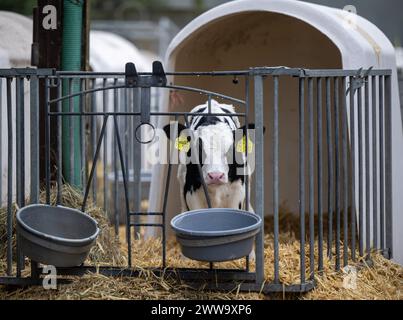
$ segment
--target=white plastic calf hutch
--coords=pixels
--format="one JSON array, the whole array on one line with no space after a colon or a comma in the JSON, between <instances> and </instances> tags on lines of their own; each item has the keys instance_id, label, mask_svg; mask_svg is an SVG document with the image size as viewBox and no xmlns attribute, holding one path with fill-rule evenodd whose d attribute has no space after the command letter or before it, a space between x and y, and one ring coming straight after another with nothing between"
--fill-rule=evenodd
<instances>
[{"instance_id":1,"label":"white plastic calf hutch","mask_svg":"<svg viewBox=\"0 0 403 320\"><path fill-rule=\"evenodd\" d=\"M0 11L0 68L18 68L30 66L32 34L32 23L30 19L22 15L11 12L4 11ZM7 126L6 117L2 116L0 118L0 206L4 205L6 201L6 195L5 191L7 188L7 142L1 137L5 137L7 132ZM4 94L0 96L0 115L6 114L6 96ZM25 139L28 145L25 151L29 150L30 122L26 121L25 125L27 129L25 133ZM26 109L29 108L29 98L28 100L29 89L26 87L24 91ZM0 82L0 92L5 92L6 84L3 78ZM26 152L26 163L30 162L30 153ZM28 182L25 187L27 192L29 188ZM15 83L13 83L13 90L15 90Z\"/></svg>"},{"instance_id":2,"label":"white plastic calf hutch","mask_svg":"<svg viewBox=\"0 0 403 320\"><path fill-rule=\"evenodd\" d=\"M403 225L402 206L403 168L400 163L403 156L403 140L397 81L395 56L393 46L383 33L375 25L361 17L343 10L293 0L267 0L263 1L233 1L214 8L196 18L180 31L168 48L165 66L168 71L191 71L244 70L251 67L266 66L285 66L293 68L357 70L361 68L391 69L391 107L392 183L391 187L393 203L389 206L393 220L393 258L403 264L403 238L399 235ZM279 103L279 200L282 209L298 213L299 208L298 171L299 167L298 122L298 83L290 77L280 80ZM355 136L355 206L357 215L357 226L360 227L359 210L369 215L368 230L379 229L379 221L373 221L374 205L379 211L380 193L376 192L375 203L373 187L366 188L365 181L373 181L372 170L368 170L368 176L364 176L365 152L359 152L360 140L366 132L355 130ZM264 148L265 170L265 214L273 214L272 165L271 145L272 137L272 103L273 85L266 80L265 87L265 114L264 121L266 129ZM243 97L239 86L222 77L171 77L170 81L176 85L199 87L237 97ZM158 166L153 172L150 196L150 212L160 209L167 166ZM195 106L206 101L205 96L198 96L182 93L183 104L170 106L168 94L163 97L161 110L188 111ZM168 198L167 213L180 213L179 185L173 178ZM322 187L328 184L328 157L323 155L323 178ZM321 194L323 210L327 211L328 206L327 191ZM314 211L318 212L318 188L315 182L314 191L315 204ZM326 136L326 120L323 112L322 137ZM364 117L359 127L357 112L354 127L364 129ZM372 145L368 149L371 154L380 150L378 139L375 150ZM372 138L372 113L367 116L370 124L369 132ZM370 161L368 165L379 169L379 161ZM364 224L359 237L366 239ZM364 105L364 88L358 90L362 95L362 101ZM161 119L160 127L166 124L167 119ZM150 227L149 234L157 234ZM379 123L374 130L379 134ZM249 95L253 107L253 94ZM317 164L317 154L315 150L314 157ZM363 194L368 195L364 202ZM335 98L332 93L330 102ZM377 235L375 242L380 240Z\"/></svg>"}]
</instances>

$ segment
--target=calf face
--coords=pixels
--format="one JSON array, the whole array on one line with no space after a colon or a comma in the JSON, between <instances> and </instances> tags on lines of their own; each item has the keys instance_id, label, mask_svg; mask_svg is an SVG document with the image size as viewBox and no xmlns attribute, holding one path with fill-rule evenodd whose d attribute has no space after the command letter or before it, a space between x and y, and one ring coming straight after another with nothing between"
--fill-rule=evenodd
<instances>
[{"instance_id":1,"label":"calf face","mask_svg":"<svg viewBox=\"0 0 403 320\"><path fill-rule=\"evenodd\" d=\"M188 158L188 162L179 164L178 175L179 182L183 190L183 201L186 205L184 209L190 210L205 207L204 198L201 188L203 178L208 188L214 206L242 208L244 203L244 153L236 154L237 150L236 145L243 132L237 116L232 116L234 109L232 105L219 104L212 99L211 104L211 113L224 115L211 116L207 114L208 110L207 104L201 105L192 109L191 113L207 113L202 115L197 114L189 117L189 128L178 123L177 136L172 137L170 124L163 128L170 139L179 139L186 145L189 139L193 142L191 147L179 149L185 152ZM197 163L200 164L202 174L201 178ZM248 127L253 129L253 124Z\"/></svg>"}]
</instances>

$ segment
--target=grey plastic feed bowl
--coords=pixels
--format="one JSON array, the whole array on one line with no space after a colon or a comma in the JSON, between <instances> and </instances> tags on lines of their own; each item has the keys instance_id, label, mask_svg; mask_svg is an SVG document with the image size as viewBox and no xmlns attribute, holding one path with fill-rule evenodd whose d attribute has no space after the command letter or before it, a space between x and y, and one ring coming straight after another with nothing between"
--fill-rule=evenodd
<instances>
[{"instance_id":1,"label":"grey plastic feed bowl","mask_svg":"<svg viewBox=\"0 0 403 320\"><path fill-rule=\"evenodd\" d=\"M212 208L189 211L178 215L171 220L171 225L176 234L177 239L181 247L182 253L187 257L192 259L201 261L218 262L238 259L249 255L253 248L255 236L258 233L262 223L261 218L255 214L247 211L225 208Z\"/></svg>"},{"instance_id":2,"label":"grey plastic feed bowl","mask_svg":"<svg viewBox=\"0 0 403 320\"><path fill-rule=\"evenodd\" d=\"M17 212L17 232L19 240L19 244L24 255L37 262L58 267L70 267L80 265L84 262L99 233L99 229L95 220L86 214L78 210L61 206L54 206L39 204L35 204L24 207Z\"/></svg>"}]
</instances>

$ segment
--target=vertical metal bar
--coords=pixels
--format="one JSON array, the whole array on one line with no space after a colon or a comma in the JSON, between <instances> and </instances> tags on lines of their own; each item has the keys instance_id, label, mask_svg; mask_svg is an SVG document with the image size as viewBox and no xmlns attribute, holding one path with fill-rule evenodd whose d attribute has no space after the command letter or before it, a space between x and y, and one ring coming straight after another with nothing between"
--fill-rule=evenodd
<instances>
[{"instance_id":1,"label":"vertical metal bar","mask_svg":"<svg viewBox=\"0 0 403 320\"><path fill-rule=\"evenodd\" d=\"M279 154L279 137L278 133L279 129L278 126L279 90L279 76L273 76L274 83L274 87L273 120L273 204L274 226L274 283L279 283L279 166L278 162Z\"/></svg>"},{"instance_id":2,"label":"vertical metal bar","mask_svg":"<svg viewBox=\"0 0 403 320\"><path fill-rule=\"evenodd\" d=\"M336 270L340 270L340 182L341 178L340 171L340 160L339 135L340 127L339 96L339 78L335 77L334 80L334 101L335 123L335 129L334 127L335 135L335 201L336 223L336 237L335 241L336 247L336 260L335 264Z\"/></svg>"},{"instance_id":3,"label":"vertical metal bar","mask_svg":"<svg viewBox=\"0 0 403 320\"><path fill-rule=\"evenodd\" d=\"M351 149L351 257L353 261L355 261L356 255L356 208L355 185L356 183L355 164L356 160L355 153L356 135L355 124L355 101L354 97L355 93L354 88L354 78L350 77L350 88L349 92L350 96L349 95L350 105L350 142L351 146L350 151Z\"/></svg>"},{"instance_id":4,"label":"vertical metal bar","mask_svg":"<svg viewBox=\"0 0 403 320\"><path fill-rule=\"evenodd\" d=\"M129 160L129 156L128 135L128 119L127 117L123 117L123 129L124 157L125 163L127 163L128 165ZM124 105L124 111L127 112L129 111L129 106L133 106L133 90L126 89L125 91L125 95L126 99ZM126 168L126 175L128 176L129 172L128 171L129 169L127 165Z\"/></svg>"},{"instance_id":5,"label":"vertical metal bar","mask_svg":"<svg viewBox=\"0 0 403 320\"><path fill-rule=\"evenodd\" d=\"M263 129L264 117L263 119L264 104L263 77L258 75L254 77L254 91L255 113L255 134L256 146L255 150L256 164L255 171L256 169L255 190L255 197L256 213L260 216L263 221L264 217L264 170L263 166L264 160L264 152ZM260 231L256 236L255 244L256 252L256 283L261 284L264 280L264 229L263 222Z\"/></svg>"},{"instance_id":6,"label":"vertical metal bar","mask_svg":"<svg viewBox=\"0 0 403 320\"><path fill-rule=\"evenodd\" d=\"M135 128L131 128L129 122L129 118L124 116L122 120L123 122L123 136L122 140L123 146L125 169L126 176L129 177L129 159L130 151L129 140L130 130ZM134 103L134 97L133 97L135 88L132 90L128 88L126 91L127 100L124 106L124 111L128 113L132 107L133 109ZM133 217L129 216L129 228L126 232L132 232L133 229L134 237L136 239L136 235L140 227L130 225L132 218L136 224L139 218L137 215ZM133 198L132 202L136 201L136 203L133 203L133 210L136 211L135 208L137 206L138 200ZM134 180L133 183L134 189L138 188L139 184L134 187ZM130 178L127 179L130 181ZM132 139L135 140L137 139ZM131 233L130 236L131 238Z\"/></svg>"},{"instance_id":7,"label":"vertical metal bar","mask_svg":"<svg viewBox=\"0 0 403 320\"><path fill-rule=\"evenodd\" d=\"M16 189L17 203L19 207L23 207L25 204L25 179L24 175L25 163L25 141L24 118L24 78L20 77L15 77L16 83Z\"/></svg>"},{"instance_id":8,"label":"vertical metal bar","mask_svg":"<svg viewBox=\"0 0 403 320\"><path fill-rule=\"evenodd\" d=\"M126 135L127 125L127 116L119 119L122 129L120 130L123 134L124 151L124 155L123 162L127 164L129 160L128 155L128 147L126 138L127 134ZM126 213L126 220L125 218L126 226L126 241L128 245L128 256L130 256L130 261L129 266L131 263L131 254L132 256L131 247L131 233L132 229L131 222L131 216ZM128 110L128 106L132 104L131 96L132 90L126 87L123 91L123 102L122 111L127 112ZM128 165L123 173L124 167L121 166L120 171L122 174L122 180L124 174L128 177ZM134 233L137 233L135 228L137 227L133 226L134 230ZM120 153L118 153L120 161ZM118 133L120 128L117 128ZM116 128L115 130L115 137L116 135Z\"/></svg>"},{"instance_id":9,"label":"vertical metal bar","mask_svg":"<svg viewBox=\"0 0 403 320\"><path fill-rule=\"evenodd\" d=\"M170 180L172 167L171 160L168 165L168 171L166 181L164 197L164 203L162 215L162 222L163 226L162 231L162 263L164 269L166 266L166 213L167 199L169 190ZM171 151L169 155L170 157L171 155Z\"/></svg>"},{"instance_id":10,"label":"vertical metal bar","mask_svg":"<svg viewBox=\"0 0 403 320\"><path fill-rule=\"evenodd\" d=\"M392 102L391 97L392 93L391 84L391 76L387 75L385 78L385 193L386 197L385 206L385 214L386 222L385 220L386 245L388 252L385 253L389 259L393 258L393 216L392 207L393 201L392 192L392 118Z\"/></svg>"},{"instance_id":11,"label":"vertical metal bar","mask_svg":"<svg viewBox=\"0 0 403 320\"><path fill-rule=\"evenodd\" d=\"M365 113L365 136L364 134L365 142L365 198L366 202L365 207L365 222L366 230L365 232L366 238L365 244L367 256L368 259L370 257L371 245L371 237L370 239L371 233L371 227L370 196L370 157L369 124L369 115L370 111L369 104L369 89L368 76L365 79L364 93Z\"/></svg>"},{"instance_id":12,"label":"vertical metal bar","mask_svg":"<svg viewBox=\"0 0 403 320\"><path fill-rule=\"evenodd\" d=\"M315 237L314 232L314 123L313 100L313 79L308 77L308 126L309 138L308 136L309 144L309 164L308 168L309 184L309 238L310 244L309 243L310 266L310 279L313 280L314 278L314 241Z\"/></svg>"},{"instance_id":13,"label":"vertical metal bar","mask_svg":"<svg viewBox=\"0 0 403 320\"><path fill-rule=\"evenodd\" d=\"M132 145L133 151L133 191L133 199L134 211L141 211L141 196L142 183L141 179L142 155L142 146L136 139L132 139L133 141ZM133 100L131 104L134 112L140 112L140 98L142 99L141 104L143 104L143 89L141 89L141 94L139 88L133 88L132 92L133 96ZM132 116L132 131L131 136L134 137L136 128L141 124L140 117L136 116ZM137 227L133 227L135 239L139 238ZM135 222L139 222L139 216L134 216ZM126 143L127 144L129 143L127 134L125 135ZM149 108L150 102L148 95L147 102Z\"/></svg>"},{"instance_id":14,"label":"vertical metal bar","mask_svg":"<svg viewBox=\"0 0 403 320\"><path fill-rule=\"evenodd\" d=\"M69 166L69 182L73 184L76 182L75 179L75 160L74 162L75 155L74 142L75 144L74 138L76 117L74 116L70 116L68 117L69 121L69 153L70 153L69 157L69 161L70 165ZM74 106L75 102L75 98L69 98L68 104L69 108L69 112L73 113L75 110ZM70 96L73 92L73 78L69 78L68 81L68 90Z\"/></svg>"},{"instance_id":15,"label":"vertical metal bar","mask_svg":"<svg viewBox=\"0 0 403 320\"><path fill-rule=\"evenodd\" d=\"M107 138L108 134L108 130L106 130L105 133L105 137L103 141L103 204L104 212L105 212L109 211L107 205L108 188L107 185L107 170L108 142ZM108 92L105 88L107 87L107 78L103 78L103 112L107 112L108 110Z\"/></svg>"},{"instance_id":16,"label":"vertical metal bar","mask_svg":"<svg viewBox=\"0 0 403 320\"><path fill-rule=\"evenodd\" d=\"M333 171L333 151L332 128L331 105L331 84L330 79L328 76L326 79L326 111L327 133L327 142L328 164L328 243L327 254L330 260L332 257L333 235L333 198L334 194L333 185L334 176Z\"/></svg>"},{"instance_id":17,"label":"vertical metal bar","mask_svg":"<svg viewBox=\"0 0 403 320\"><path fill-rule=\"evenodd\" d=\"M30 198L30 203L39 203L39 94L38 77L35 75L30 77L30 125L31 129L30 135L31 147L31 159Z\"/></svg>"},{"instance_id":18,"label":"vertical metal bar","mask_svg":"<svg viewBox=\"0 0 403 320\"><path fill-rule=\"evenodd\" d=\"M80 144L81 150L80 148L81 158L81 185L84 191L85 187L86 181L86 150L86 137L85 130L86 118L87 117L83 116L76 117L82 121L79 121L80 125ZM82 93L80 96L80 103L79 108L81 113L84 112L84 101L86 97L82 92L85 90L85 79L81 78L83 79L80 79L80 92Z\"/></svg>"},{"instance_id":19,"label":"vertical metal bar","mask_svg":"<svg viewBox=\"0 0 403 320\"><path fill-rule=\"evenodd\" d=\"M120 212L118 211L118 207L117 203L118 199L118 168L116 159L117 155L116 140L116 135L113 135L112 154L112 162L114 173L113 193L114 195L113 200L114 208L114 221L115 235L118 236L119 234L120 216ZM114 98L113 111L118 113L119 109L118 89L114 89ZM117 84L118 79L116 77L114 81L114 86L118 85Z\"/></svg>"},{"instance_id":20,"label":"vertical metal bar","mask_svg":"<svg viewBox=\"0 0 403 320\"><path fill-rule=\"evenodd\" d=\"M103 117L103 122L99 138L98 139L95 148L94 154L93 156L91 168L88 181L85 189L83 202L82 205L82 211L84 212L85 210L88 197L90 189L91 183L96 175L95 173L96 171L96 166L103 139L104 139L104 134L106 130L107 120L108 120L108 116L107 115Z\"/></svg>"},{"instance_id":21,"label":"vertical metal bar","mask_svg":"<svg viewBox=\"0 0 403 320\"><path fill-rule=\"evenodd\" d=\"M124 161L123 154L120 137L118 128L117 117L115 114L113 118L114 120L115 134L116 134L118 149L120 162L122 171L123 181L125 196L126 218L126 222L130 222L130 218L129 199L128 192L127 179ZM128 265L130 268L132 264L131 243L131 232L127 233L128 255Z\"/></svg>"},{"instance_id":22,"label":"vertical metal bar","mask_svg":"<svg viewBox=\"0 0 403 320\"><path fill-rule=\"evenodd\" d=\"M94 149L97 144L97 139L96 135L97 131L97 117L93 116L91 116L91 137L92 153L95 154L95 150ZM92 189L92 196L94 204L96 204L97 200L97 177L95 174L93 178ZM92 112L96 112L97 110L97 94L95 91L93 94L92 92L91 103L91 108ZM92 81L92 86L95 90L96 86L96 79L95 77Z\"/></svg>"},{"instance_id":23,"label":"vertical metal bar","mask_svg":"<svg viewBox=\"0 0 403 320\"><path fill-rule=\"evenodd\" d=\"M12 115L11 84L12 78L7 78L7 111L8 149L8 160L7 164L8 168L7 183L7 275L11 276L12 272L13 254L12 238L13 234L13 213L12 209L13 195L13 136Z\"/></svg>"},{"instance_id":24,"label":"vertical metal bar","mask_svg":"<svg viewBox=\"0 0 403 320\"><path fill-rule=\"evenodd\" d=\"M357 99L358 117L358 152L359 166L358 170L359 174L359 224L359 255L362 257L364 254L364 214L363 209L364 211L363 184L363 141L362 143L363 138L363 134L362 129L363 131L362 107L362 91L360 87L357 90L357 95L358 95Z\"/></svg>"},{"instance_id":25,"label":"vertical metal bar","mask_svg":"<svg viewBox=\"0 0 403 320\"><path fill-rule=\"evenodd\" d=\"M343 212L343 266L346 266L348 263L348 205L349 201L348 178L349 171L348 162L348 122L347 109L346 92L347 88L346 83L346 79L344 76L342 79L342 88L341 92L342 106L342 112L341 116L342 122L342 139L343 161L343 184L344 182L343 191L343 199L344 203Z\"/></svg>"},{"instance_id":26,"label":"vertical metal bar","mask_svg":"<svg viewBox=\"0 0 403 320\"><path fill-rule=\"evenodd\" d=\"M163 223L162 234L163 258L162 260L164 269L166 266L166 210L167 206L169 189L171 176L172 166L172 159L171 159L173 152L173 148L172 144L170 144L168 158L169 163L168 164L168 169L165 186L163 203L162 214L162 225ZM173 136L173 137L177 137L179 133L175 132ZM177 116L176 115L175 118L175 124L178 120Z\"/></svg>"},{"instance_id":27,"label":"vertical metal bar","mask_svg":"<svg viewBox=\"0 0 403 320\"><path fill-rule=\"evenodd\" d=\"M45 102L44 106L45 110L45 175L46 195L46 203L50 205L50 135L49 102L49 78L45 78Z\"/></svg>"},{"instance_id":28,"label":"vertical metal bar","mask_svg":"<svg viewBox=\"0 0 403 320\"><path fill-rule=\"evenodd\" d=\"M380 148L379 152L379 156L380 168L379 166L380 174L380 191L379 189L380 197L380 241L381 251L385 250L385 191L384 168L385 168L384 163L385 150L384 143L384 77L380 75L379 80L379 142Z\"/></svg>"},{"instance_id":29,"label":"vertical metal bar","mask_svg":"<svg viewBox=\"0 0 403 320\"><path fill-rule=\"evenodd\" d=\"M17 203L20 208L25 206L25 122L24 89L24 78L19 76L16 80L16 171ZM21 249L20 242L20 238L17 233L16 249L17 261L17 277L21 277L21 270L23 270L25 266L24 259Z\"/></svg>"},{"instance_id":30,"label":"vertical metal bar","mask_svg":"<svg viewBox=\"0 0 403 320\"><path fill-rule=\"evenodd\" d=\"M30 203L39 203L39 190L40 186L39 181L39 114L39 85L38 78L35 74L30 77L30 142L31 164L30 168L31 172L30 177ZM31 261L31 276L34 280L39 278L38 263L32 260ZM1 203L1 191L0 193L0 205ZM0 92L1 90L1 82L0 84Z\"/></svg>"},{"instance_id":31,"label":"vertical metal bar","mask_svg":"<svg viewBox=\"0 0 403 320\"><path fill-rule=\"evenodd\" d=\"M301 284L305 283L305 135L304 131L305 127L304 106L304 82L305 82L304 78L299 78L299 203L300 225L300 278Z\"/></svg>"},{"instance_id":32,"label":"vertical metal bar","mask_svg":"<svg viewBox=\"0 0 403 320\"><path fill-rule=\"evenodd\" d=\"M3 174L3 155L2 151L3 141L3 128L2 124L3 118L0 118L0 207L2 207L3 203L3 190L2 186ZM3 114L3 106L2 102L3 98L3 80L4 79L0 78L0 114Z\"/></svg>"},{"instance_id":33,"label":"vertical metal bar","mask_svg":"<svg viewBox=\"0 0 403 320\"><path fill-rule=\"evenodd\" d=\"M245 146L246 144L245 153L245 164L244 164L247 169L247 171L244 177L245 179L245 210L249 212L250 198L250 192L249 177L248 154L248 141L249 139L244 140L246 141ZM249 102L250 104L249 97L249 92L250 88L249 79L249 75L245 75L245 122L246 134L248 137L249 115ZM250 265L249 256L245 256L245 261L246 271L249 272Z\"/></svg>"},{"instance_id":34,"label":"vertical metal bar","mask_svg":"<svg viewBox=\"0 0 403 320\"><path fill-rule=\"evenodd\" d=\"M58 149L57 156L57 195L56 204L59 205L61 201L61 197L62 197L61 191L63 172L63 165L62 161L63 157L62 132L63 132L62 127L62 122L63 116L58 116L57 119L57 125L58 123L57 132L57 145ZM61 98L62 94L62 81L59 77L58 79L57 98ZM62 110L62 101L58 101L57 104L57 112L61 112Z\"/></svg>"},{"instance_id":35,"label":"vertical metal bar","mask_svg":"<svg viewBox=\"0 0 403 320\"><path fill-rule=\"evenodd\" d=\"M376 93L376 77L372 75L371 80L372 115L372 172L373 182L372 180L373 188L372 186L373 194L373 246L374 250L378 248L378 196L377 190L378 186L377 177L377 132L377 111L376 106L377 108Z\"/></svg>"},{"instance_id":36,"label":"vertical metal bar","mask_svg":"<svg viewBox=\"0 0 403 320\"><path fill-rule=\"evenodd\" d=\"M30 142L31 162L30 193L30 203L39 203L39 187L40 189L39 180L39 113L39 85L38 78L35 74L30 77ZM31 277L38 279L39 277L38 267L38 263L32 260L31 261Z\"/></svg>"},{"instance_id":37,"label":"vertical metal bar","mask_svg":"<svg viewBox=\"0 0 403 320\"><path fill-rule=\"evenodd\" d=\"M322 78L318 78L317 81L317 160L318 164L317 171L318 200L318 270L321 271L323 270L323 197L323 184L322 180L323 170L322 150L323 146L322 135Z\"/></svg>"}]
</instances>

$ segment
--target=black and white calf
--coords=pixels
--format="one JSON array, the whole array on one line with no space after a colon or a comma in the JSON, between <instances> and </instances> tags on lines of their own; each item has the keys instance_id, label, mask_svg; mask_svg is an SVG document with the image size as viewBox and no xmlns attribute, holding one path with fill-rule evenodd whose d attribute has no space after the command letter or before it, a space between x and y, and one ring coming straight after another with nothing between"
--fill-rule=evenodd
<instances>
[{"instance_id":1,"label":"black and white calf","mask_svg":"<svg viewBox=\"0 0 403 320\"><path fill-rule=\"evenodd\" d=\"M167 125L163 128L169 139L175 139L178 147L178 138L183 145L183 138L185 143L193 137L193 148L182 148L181 156L189 161L180 161L178 169L178 177L180 188L182 212L195 209L208 208L198 167L194 160L198 159L201 166L203 177L207 187L212 207L220 208L246 209L245 174L245 154L236 147L237 143L246 141L241 140L245 131L245 127L241 128L238 116L230 116L235 112L233 105L221 104L211 99L211 114L224 114L220 116L208 116L208 103L197 106L190 111L194 113L206 113L206 115L199 115L189 116L190 129L178 123L177 136L170 136L174 126ZM197 152L197 157L192 156L191 152ZM249 203L249 212L253 210ZM248 127L253 128L253 124Z\"/></svg>"}]
</instances>

